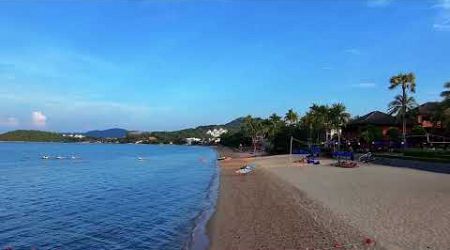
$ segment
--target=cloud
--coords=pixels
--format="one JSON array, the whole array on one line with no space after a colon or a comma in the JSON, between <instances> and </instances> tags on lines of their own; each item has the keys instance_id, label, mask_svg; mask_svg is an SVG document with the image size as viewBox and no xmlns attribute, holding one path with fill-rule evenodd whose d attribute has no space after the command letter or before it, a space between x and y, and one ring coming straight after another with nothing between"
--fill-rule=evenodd
<instances>
[{"instance_id":1,"label":"cloud","mask_svg":"<svg viewBox=\"0 0 450 250\"><path fill-rule=\"evenodd\" d=\"M345 50L344 51L344 52L349 54L356 55L360 55L363 53L358 49L354 48L350 48Z\"/></svg>"},{"instance_id":2,"label":"cloud","mask_svg":"<svg viewBox=\"0 0 450 250\"><path fill-rule=\"evenodd\" d=\"M450 31L450 0L439 0L438 3L432 6L433 8L437 9L437 12L433 26L432 26L434 30L439 31Z\"/></svg>"},{"instance_id":3,"label":"cloud","mask_svg":"<svg viewBox=\"0 0 450 250\"><path fill-rule=\"evenodd\" d=\"M32 113L32 123L34 126L41 127L45 126L47 122L47 117L40 111L35 111L33 112Z\"/></svg>"},{"instance_id":4,"label":"cloud","mask_svg":"<svg viewBox=\"0 0 450 250\"><path fill-rule=\"evenodd\" d=\"M446 9L450 9L450 0L438 0L438 3L433 6L433 7Z\"/></svg>"},{"instance_id":5,"label":"cloud","mask_svg":"<svg viewBox=\"0 0 450 250\"><path fill-rule=\"evenodd\" d=\"M18 119L14 117L9 117L5 119L0 119L0 126L9 127L16 127L19 123Z\"/></svg>"},{"instance_id":6,"label":"cloud","mask_svg":"<svg viewBox=\"0 0 450 250\"><path fill-rule=\"evenodd\" d=\"M367 6L370 7L384 7L389 5L394 1L392 0L368 0L367 2Z\"/></svg>"},{"instance_id":7,"label":"cloud","mask_svg":"<svg viewBox=\"0 0 450 250\"><path fill-rule=\"evenodd\" d=\"M352 85L352 87L359 88L372 88L376 87L376 84L373 82L363 82L356 84Z\"/></svg>"}]
</instances>

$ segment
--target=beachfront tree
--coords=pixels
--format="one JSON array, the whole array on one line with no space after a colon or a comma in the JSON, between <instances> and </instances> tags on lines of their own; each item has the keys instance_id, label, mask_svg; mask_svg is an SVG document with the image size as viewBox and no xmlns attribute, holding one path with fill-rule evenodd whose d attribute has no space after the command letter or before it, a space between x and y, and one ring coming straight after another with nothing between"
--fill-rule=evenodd
<instances>
[{"instance_id":1,"label":"beachfront tree","mask_svg":"<svg viewBox=\"0 0 450 250\"><path fill-rule=\"evenodd\" d=\"M282 118L275 113L273 113L269 118L264 121L264 123L266 127L268 135L271 138L273 138L283 125L282 120Z\"/></svg>"},{"instance_id":2,"label":"beachfront tree","mask_svg":"<svg viewBox=\"0 0 450 250\"><path fill-rule=\"evenodd\" d=\"M444 88L445 90L441 92L440 96L444 98L443 99L440 103L437 108L433 113L432 118L433 124L434 122L435 127L442 127L446 128L447 132L450 132L450 82L448 82L444 84Z\"/></svg>"},{"instance_id":3,"label":"beachfront tree","mask_svg":"<svg viewBox=\"0 0 450 250\"><path fill-rule=\"evenodd\" d=\"M291 126L297 124L299 117L298 113L292 110L294 109L289 109L284 118L287 125Z\"/></svg>"},{"instance_id":4,"label":"beachfront tree","mask_svg":"<svg viewBox=\"0 0 450 250\"><path fill-rule=\"evenodd\" d=\"M316 140L317 142L320 141L321 134L325 131L325 132L329 130L330 126L329 119L329 110L328 106L324 105L313 104L310 108L310 109L306 115L304 120L307 126L308 125L310 129L310 140L312 140L312 135L315 134L317 135Z\"/></svg>"},{"instance_id":5,"label":"beachfront tree","mask_svg":"<svg viewBox=\"0 0 450 250\"><path fill-rule=\"evenodd\" d=\"M387 130L386 134L388 137L390 141L395 142L399 142L400 138L400 134L401 134L399 129L395 127L392 127Z\"/></svg>"},{"instance_id":6,"label":"beachfront tree","mask_svg":"<svg viewBox=\"0 0 450 250\"><path fill-rule=\"evenodd\" d=\"M397 117L402 117L400 118L406 117L406 114L412 110L417 107L417 103L414 98L415 97L410 97L406 96L406 100L404 100L402 95L397 95L393 101L389 103L388 108L388 113Z\"/></svg>"},{"instance_id":7,"label":"beachfront tree","mask_svg":"<svg viewBox=\"0 0 450 250\"><path fill-rule=\"evenodd\" d=\"M381 128L378 127L373 125L368 125L363 131L361 134L361 138L369 147L377 141L381 140L383 138L383 134Z\"/></svg>"},{"instance_id":8,"label":"beachfront tree","mask_svg":"<svg viewBox=\"0 0 450 250\"><path fill-rule=\"evenodd\" d=\"M346 111L346 106L340 103L337 103L332 105L332 106L328 108L328 119L327 123L329 124L329 128L330 128L336 132L338 139L339 145L338 143L340 149L342 127L344 127L348 122L350 118L350 114Z\"/></svg>"},{"instance_id":9,"label":"beachfront tree","mask_svg":"<svg viewBox=\"0 0 450 250\"><path fill-rule=\"evenodd\" d=\"M442 98L443 96L444 100L445 101L450 100L450 80L448 83L447 81L444 85L445 90L440 93L442 94L440 94Z\"/></svg>"},{"instance_id":10,"label":"beachfront tree","mask_svg":"<svg viewBox=\"0 0 450 250\"><path fill-rule=\"evenodd\" d=\"M402 90L402 93L401 98L396 97L395 99L401 101L401 113L400 113L402 121L402 139L406 146L406 122L407 104L408 98L407 96L408 92L415 93L416 83L416 79L414 73L408 73L406 74L399 74L395 76L391 77L389 89L394 89L400 86Z\"/></svg>"},{"instance_id":11,"label":"beachfront tree","mask_svg":"<svg viewBox=\"0 0 450 250\"><path fill-rule=\"evenodd\" d=\"M244 134L252 138L252 139L253 150L256 154L257 146L261 142L264 137L266 133L266 128L262 122L262 120L258 118L253 118L253 117L249 115L249 116L245 117L243 123L243 128Z\"/></svg>"}]
</instances>

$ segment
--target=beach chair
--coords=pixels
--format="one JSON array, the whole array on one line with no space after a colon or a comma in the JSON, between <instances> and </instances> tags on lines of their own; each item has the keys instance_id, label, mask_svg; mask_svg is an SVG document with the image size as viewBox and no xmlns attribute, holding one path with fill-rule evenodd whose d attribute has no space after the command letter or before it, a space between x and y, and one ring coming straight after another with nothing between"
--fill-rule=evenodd
<instances>
[{"instance_id":1,"label":"beach chair","mask_svg":"<svg viewBox=\"0 0 450 250\"><path fill-rule=\"evenodd\" d=\"M369 152L365 154L361 156L360 155L359 161L364 163L368 163L374 161L375 159L372 153L370 152Z\"/></svg>"},{"instance_id":2,"label":"beach chair","mask_svg":"<svg viewBox=\"0 0 450 250\"><path fill-rule=\"evenodd\" d=\"M256 165L252 164L248 165L247 165L243 167L236 171L234 172L240 175L244 175L248 174L252 172L256 169Z\"/></svg>"}]
</instances>

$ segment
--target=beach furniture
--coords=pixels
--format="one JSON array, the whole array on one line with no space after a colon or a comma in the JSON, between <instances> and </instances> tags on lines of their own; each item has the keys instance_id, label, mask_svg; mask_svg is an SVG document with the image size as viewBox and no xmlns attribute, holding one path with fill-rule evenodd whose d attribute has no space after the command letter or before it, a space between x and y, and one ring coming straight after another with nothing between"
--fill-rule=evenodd
<instances>
[{"instance_id":1,"label":"beach furniture","mask_svg":"<svg viewBox=\"0 0 450 250\"><path fill-rule=\"evenodd\" d=\"M354 161L354 156L353 152L339 151L337 151L333 153L333 158L337 159L337 164L336 162L335 166L345 168L354 168L359 167L357 163L355 162Z\"/></svg>"},{"instance_id":2,"label":"beach furniture","mask_svg":"<svg viewBox=\"0 0 450 250\"><path fill-rule=\"evenodd\" d=\"M237 174L245 175L250 173L254 171L256 169L256 165L252 164L248 165L247 165L243 167L236 171Z\"/></svg>"},{"instance_id":3,"label":"beach furniture","mask_svg":"<svg viewBox=\"0 0 450 250\"><path fill-rule=\"evenodd\" d=\"M374 161L375 159L372 153L370 152L369 152L365 154L361 156L360 155L359 161L361 162L368 163Z\"/></svg>"}]
</instances>

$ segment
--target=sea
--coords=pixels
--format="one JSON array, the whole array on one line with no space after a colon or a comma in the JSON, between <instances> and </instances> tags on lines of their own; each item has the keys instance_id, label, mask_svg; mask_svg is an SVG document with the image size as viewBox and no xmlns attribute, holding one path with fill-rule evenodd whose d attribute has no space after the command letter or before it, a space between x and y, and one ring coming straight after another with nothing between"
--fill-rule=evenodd
<instances>
[{"instance_id":1,"label":"sea","mask_svg":"<svg viewBox=\"0 0 450 250\"><path fill-rule=\"evenodd\" d=\"M217 196L219 173L217 165L217 154L212 148L191 146L157 145L48 143L0 143L0 249L175 249L207 249L208 239L205 232L206 223L213 212Z\"/></svg>"}]
</instances>

